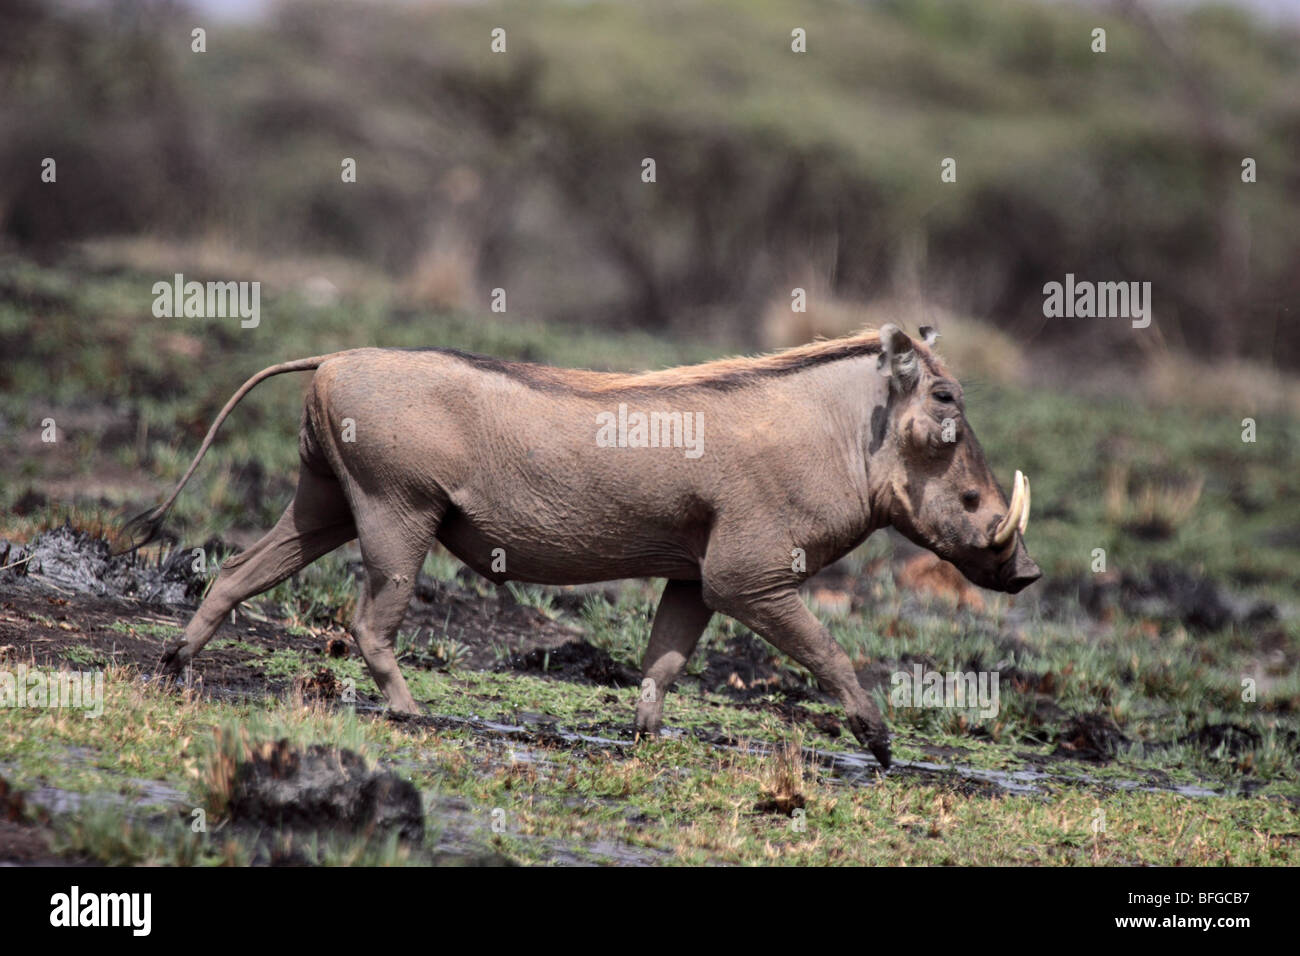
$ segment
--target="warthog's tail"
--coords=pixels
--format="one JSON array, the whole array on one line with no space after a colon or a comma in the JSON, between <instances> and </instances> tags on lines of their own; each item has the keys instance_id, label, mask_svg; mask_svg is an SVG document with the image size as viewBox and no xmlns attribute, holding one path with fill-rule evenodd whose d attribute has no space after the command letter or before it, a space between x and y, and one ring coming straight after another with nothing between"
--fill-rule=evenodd
<instances>
[{"instance_id":1,"label":"warthog's tail","mask_svg":"<svg viewBox=\"0 0 1300 956\"><path fill-rule=\"evenodd\" d=\"M135 551L155 538L161 529L164 518L195 471L214 440L220 426L237 405L250 391L267 378L286 373L316 369L327 360L341 353L323 355L285 362L263 369L248 379L230 398L215 419L188 469L167 499L160 505L129 520L123 528L123 536L131 543L121 554Z\"/></svg>"}]
</instances>

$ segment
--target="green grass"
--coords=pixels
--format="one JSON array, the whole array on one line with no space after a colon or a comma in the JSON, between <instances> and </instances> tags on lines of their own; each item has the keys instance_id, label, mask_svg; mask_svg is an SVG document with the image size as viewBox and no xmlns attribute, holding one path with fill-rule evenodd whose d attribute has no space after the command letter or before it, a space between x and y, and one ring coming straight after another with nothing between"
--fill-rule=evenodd
<instances>
[{"instance_id":1,"label":"green grass","mask_svg":"<svg viewBox=\"0 0 1300 956\"><path fill-rule=\"evenodd\" d=\"M91 722L54 712L0 714L0 740L10 757L6 775L20 786L32 784L75 747L80 770L59 775L58 786L89 794L115 790L121 766L184 790L190 799L131 811L100 807L56 821L57 845L111 864L247 863L252 846L221 833L221 805L211 805L211 758L237 738L347 747L412 779L431 806L427 842L435 846L444 826L461 826L484 852L496 850L522 862L546 863L610 843L668 863L921 864L998 863L1137 864L1295 864L1300 836L1290 803L1251 796L1200 799L1120 789L1102 784L1053 785L1050 797L965 793L961 787L894 775L866 786L842 786L803 767L792 783L807 799L803 820L755 810L776 774L792 772L766 753L722 749L690 737L645 742L624 756L581 748L531 746L525 763L511 756L523 745L484 738L467 729L435 732L341 712L288 706L278 702L218 703L157 692L118 670L107 683L105 717ZM617 706L604 702L609 691L511 675L477 674L453 678L421 674L416 693L447 714L516 707L541 708L565 720L625 718L636 691L619 692ZM377 845L352 838L313 848L325 862L415 862L395 844ZM751 739L779 742L787 731L770 720L733 726ZM707 701L684 694L670 699L670 708L686 720ZM194 833L188 825L198 807L208 811L206 832ZM437 812L450 799L467 810L459 822ZM505 833L493 834L489 822L495 809L504 813ZM1094 767L1075 770L1097 777Z\"/></svg>"}]
</instances>

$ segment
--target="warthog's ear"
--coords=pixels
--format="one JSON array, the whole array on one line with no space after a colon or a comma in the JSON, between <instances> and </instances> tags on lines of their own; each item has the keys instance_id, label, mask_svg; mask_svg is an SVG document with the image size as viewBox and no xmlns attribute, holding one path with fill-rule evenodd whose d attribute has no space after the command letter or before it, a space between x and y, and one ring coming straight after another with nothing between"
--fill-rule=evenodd
<instances>
[{"instance_id":1,"label":"warthog's ear","mask_svg":"<svg viewBox=\"0 0 1300 956\"><path fill-rule=\"evenodd\" d=\"M918 331L927 347L932 347L940 336L940 332L929 326L921 326Z\"/></svg>"},{"instance_id":2,"label":"warthog's ear","mask_svg":"<svg viewBox=\"0 0 1300 956\"><path fill-rule=\"evenodd\" d=\"M916 384L919 378L919 367L918 358L912 340L895 325L891 323L882 326L879 332L881 347L881 353L878 362L878 367L882 373L890 377L894 388L902 391L910 391Z\"/></svg>"}]
</instances>

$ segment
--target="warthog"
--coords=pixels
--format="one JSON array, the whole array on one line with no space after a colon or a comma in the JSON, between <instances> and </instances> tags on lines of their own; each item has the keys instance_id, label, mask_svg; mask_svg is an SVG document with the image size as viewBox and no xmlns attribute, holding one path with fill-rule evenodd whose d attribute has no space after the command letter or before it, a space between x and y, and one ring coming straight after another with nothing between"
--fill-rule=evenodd
<instances>
[{"instance_id":1,"label":"warthog","mask_svg":"<svg viewBox=\"0 0 1300 956\"><path fill-rule=\"evenodd\" d=\"M489 580L573 584L637 577L667 578L649 640L634 724L642 734L659 731L664 699L715 611L735 618L804 666L843 704L852 733L888 768L890 739L879 710L858 682L849 658L799 597L800 583L887 524L952 563L978 585L1014 594L1041 576L1022 540L1029 513L1029 486L1018 471L1011 502L1002 493L964 416L961 387L924 341L889 326L762 356L635 374L604 373L501 361L450 350L359 349L278 364L250 377L221 410L185 475L165 503L136 519L135 530L151 538L235 405L263 379L287 372L316 369L305 403L299 441L301 465L295 497L271 532L225 565L182 637L162 658L163 672L173 674L193 660L237 603L270 588L352 538L359 539L365 577L352 631L369 669L394 712L418 712L394 657L394 636L405 614L421 564L434 538Z\"/></svg>"}]
</instances>

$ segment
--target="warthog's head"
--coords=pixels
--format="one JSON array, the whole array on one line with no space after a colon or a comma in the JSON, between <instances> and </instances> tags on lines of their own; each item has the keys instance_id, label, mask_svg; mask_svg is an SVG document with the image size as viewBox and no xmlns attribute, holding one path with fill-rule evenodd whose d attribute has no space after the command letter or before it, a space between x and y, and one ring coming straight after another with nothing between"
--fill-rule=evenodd
<instances>
[{"instance_id":1,"label":"warthog's head","mask_svg":"<svg viewBox=\"0 0 1300 956\"><path fill-rule=\"evenodd\" d=\"M880 331L882 350L878 366L889 378L889 399L873 430L872 466L885 481L890 521L903 535L955 565L973 584L1014 594L1040 578L1042 572L1026 551L1023 536L1029 519L1030 489L1028 480L1017 470L1010 500L1004 495L986 461L980 444L966 420L961 385L926 348L920 348L895 325L885 325ZM935 339L932 331L922 328L927 347Z\"/></svg>"}]
</instances>

